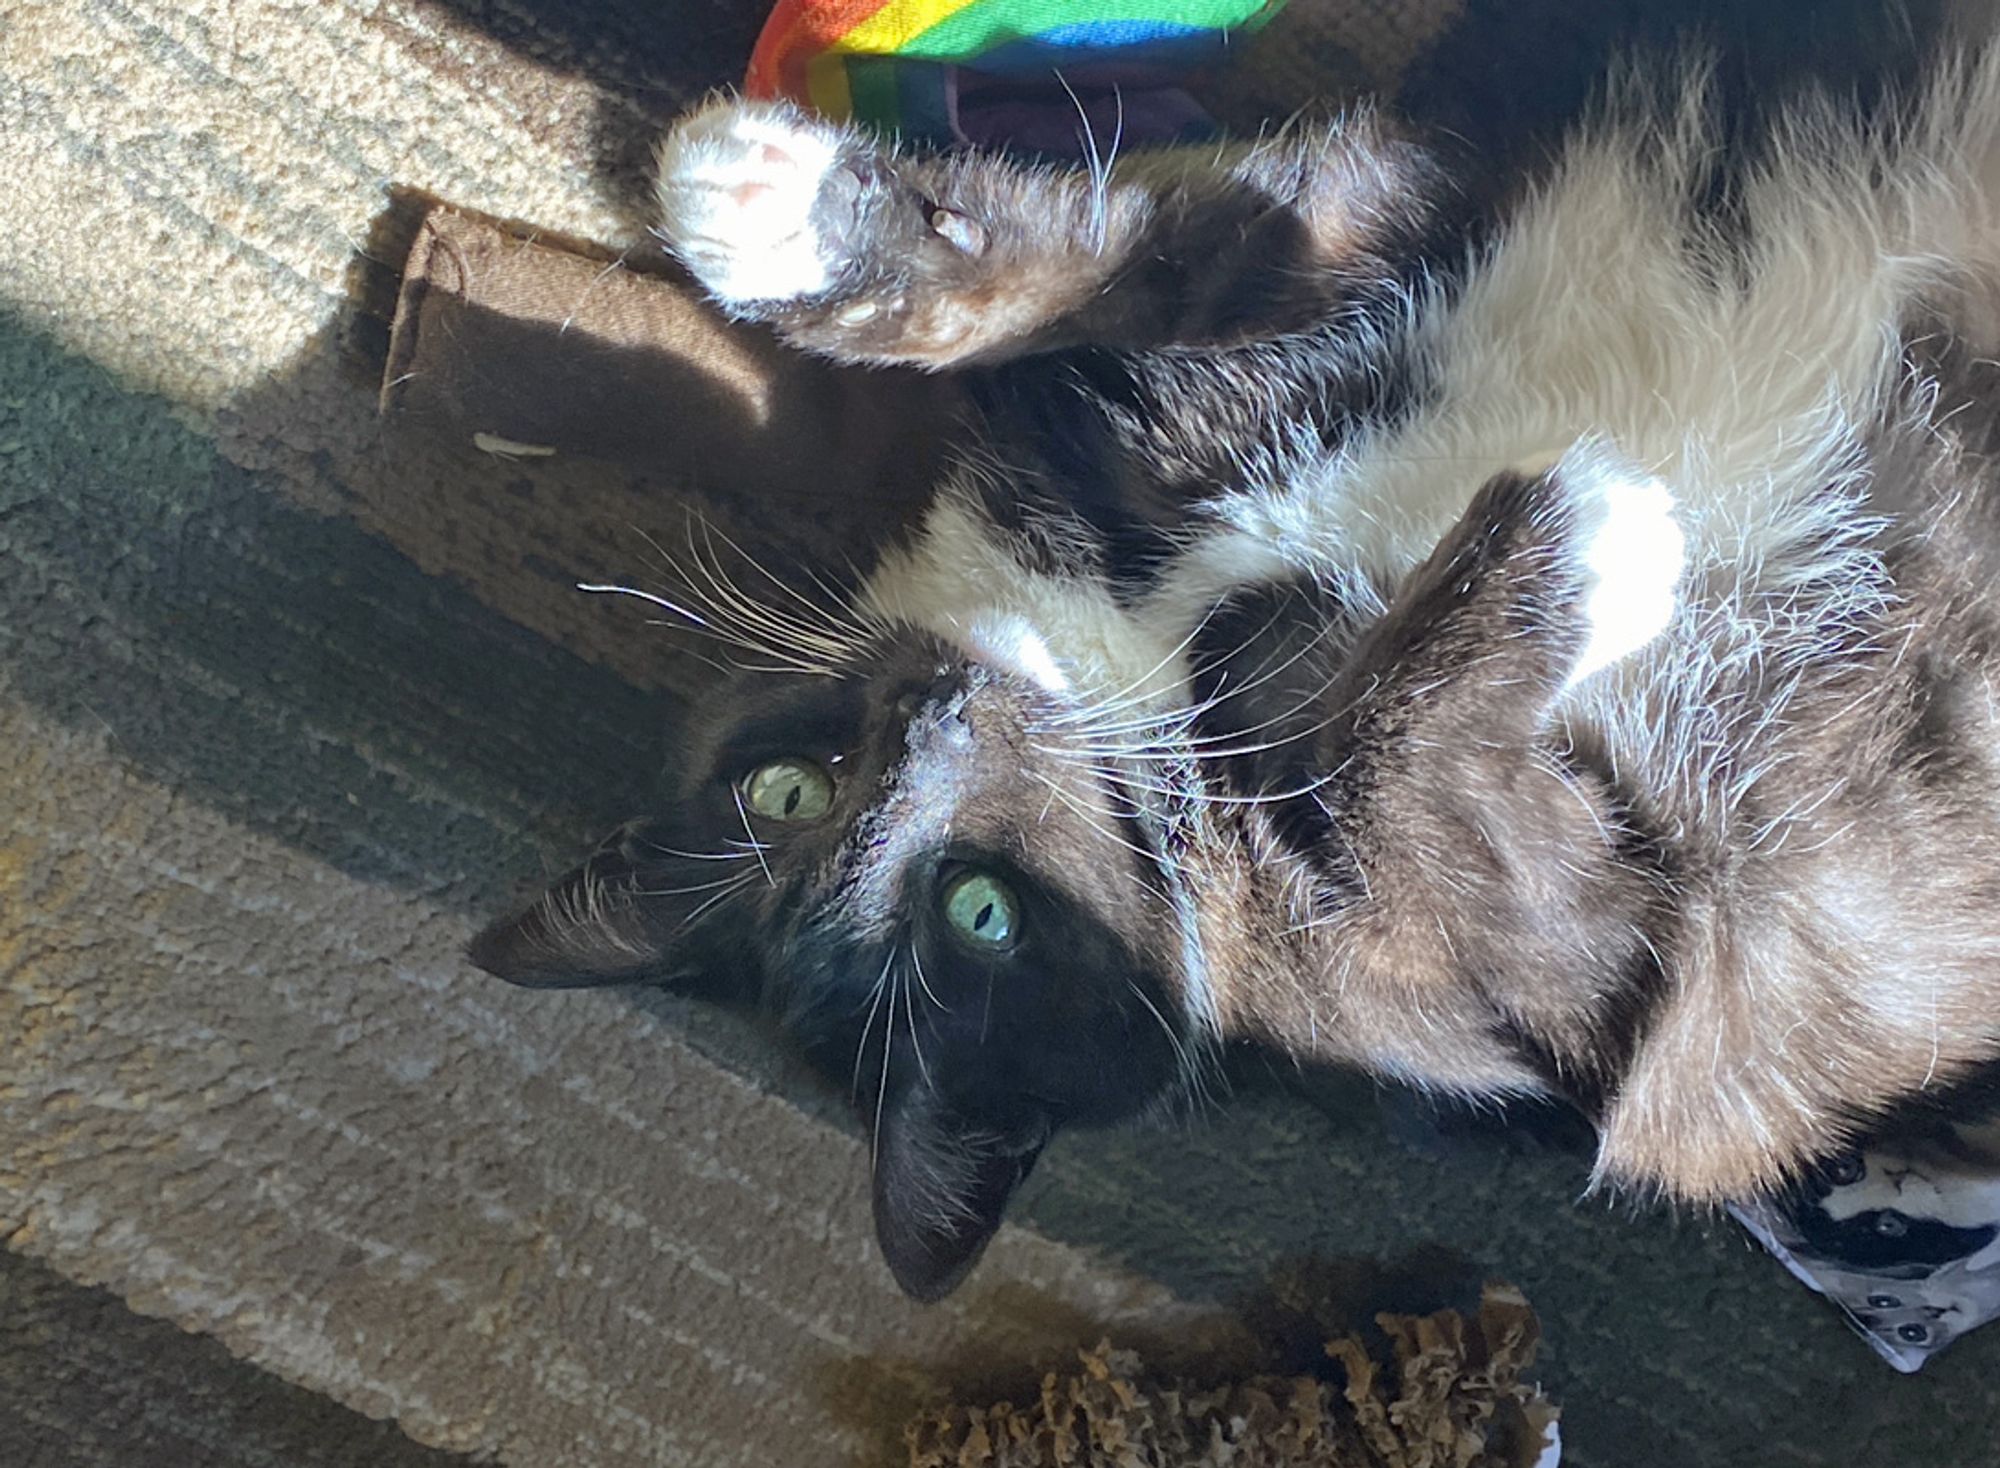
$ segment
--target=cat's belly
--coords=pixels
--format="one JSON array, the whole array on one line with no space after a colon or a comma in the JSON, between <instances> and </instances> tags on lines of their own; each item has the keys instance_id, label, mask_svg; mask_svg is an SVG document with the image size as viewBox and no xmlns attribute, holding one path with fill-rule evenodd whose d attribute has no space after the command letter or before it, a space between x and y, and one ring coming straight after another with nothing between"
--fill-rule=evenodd
<instances>
[{"instance_id":1,"label":"cat's belly","mask_svg":"<svg viewBox=\"0 0 2000 1468\"><path fill-rule=\"evenodd\" d=\"M1555 178L1525 206L1458 292L1417 302L1411 330L1430 380L1423 407L1402 421L1363 431L1316 469L1222 497L1215 506L1231 529L1189 555L1177 595L1193 608L1226 583L1284 578L1303 570L1390 585L1427 555L1489 476L1593 439L1672 490L1689 551L1680 640L1783 635L1766 613L1784 600L1766 593L1806 584L1854 587L1880 576L1868 538L1871 449L1887 423L1930 411L1923 383L1911 381L1903 340L1918 318L1980 337L1991 333L2000 296L2000 59L1988 58L1960 85L1940 88L1912 136L1926 141L1892 156L1843 124L1800 125L1777 165L1746 182L1740 207L1722 221L1696 208L1711 147L1696 127L1674 149L1659 137L1612 132L1576 146Z\"/></svg>"}]
</instances>

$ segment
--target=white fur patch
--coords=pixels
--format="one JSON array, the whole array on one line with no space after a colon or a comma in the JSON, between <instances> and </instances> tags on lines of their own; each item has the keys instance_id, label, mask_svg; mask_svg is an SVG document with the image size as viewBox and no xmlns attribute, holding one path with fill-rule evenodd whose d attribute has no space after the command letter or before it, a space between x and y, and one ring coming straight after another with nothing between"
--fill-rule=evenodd
<instances>
[{"instance_id":1,"label":"white fur patch","mask_svg":"<svg viewBox=\"0 0 2000 1468\"><path fill-rule=\"evenodd\" d=\"M1095 578L1031 572L1015 557L1006 539L969 500L947 491L934 502L914 543L888 551L863 588L862 611L877 620L921 627L975 658L1081 703L1115 700L1128 711L1180 701L1185 677L1183 651L1156 620L1131 616Z\"/></svg>"},{"instance_id":2,"label":"white fur patch","mask_svg":"<svg viewBox=\"0 0 2000 1468\"><path fill-rule=\"evenodd\" d=\"M1557 482L1569 490L1578 517L1576 555L1592 578L1584 600L1589 636L1568 677L1571 684L1639 650L1670 626L1677 607L1677 588L1685 564L1685 537L1674 516L1674 499L1663 482L1624 470L1593 455L1574 456L1559 467Z\"/></svg>"},{"instance_id":3,"label":"white fur patch","mask_svg":"<svg viewBox=\"0 0 2000 1468\"><path fill-rule=\"evenodd\" d=\"M661 232L672 250L718 300L727 305L810 297L832 284L832 268L811 216L825 178L838 164L838 136L779 106L722 100L677 124L660 145L657 191L661 212Z\"/></svg>"},{"instance_id":4,"label":"white fur patch","mask_svg":"<svg viewBox=\"0 0 2000 1468\"><path fill-rule=\"evenodd\" d=\"M966 629L969 650L986 662L1029 679L1046 692L1059 693L1067 691L1069 683L1040 633L1023 617L999 615L975 618Z\"/></svg>"}]
</instances>

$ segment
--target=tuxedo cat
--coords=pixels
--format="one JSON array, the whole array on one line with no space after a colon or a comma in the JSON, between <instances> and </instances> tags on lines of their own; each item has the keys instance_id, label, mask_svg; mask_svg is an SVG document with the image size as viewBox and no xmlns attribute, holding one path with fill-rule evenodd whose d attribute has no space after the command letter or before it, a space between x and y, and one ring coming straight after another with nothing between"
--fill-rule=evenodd
<instances>
[{"instance_id":1,"label":"tuxedo cat","mask_svg":"<svg viewBox=\"0 0 2000 1468\"><path fill-rule=\"evenodd\" d=\"M902 1286L933 1299L962 1279L1052 1132L1163 1109L1202 1091L1222 1044L1242 1039L1465 1097L1565 1097L1596 1121L1600 1182L1702 1204L1756 1197L1794 1177L1890 1107L1948 1089L2000 1054L2000 528L1994 486L2000 434L2000 49L1964 41L1916 88L1867 108L1810 88L1725 150L1717 91L1700 65L1625 75L1555 154L1506 182L1366 109L1243 145L1122 157L1079 172L978 154L917 157L781 105L718 101L684 119L660 150L661 232L723 307L834 359L963 372L974 406L960 458L921 520L849 590L742 570L694 539L676 587L637 587L745 668L672 753L675 792L471 950L482 967L527 985L692 982L753 996L858 1103L873 1140L877 1233Z\"/></svg>"}]
</instances>

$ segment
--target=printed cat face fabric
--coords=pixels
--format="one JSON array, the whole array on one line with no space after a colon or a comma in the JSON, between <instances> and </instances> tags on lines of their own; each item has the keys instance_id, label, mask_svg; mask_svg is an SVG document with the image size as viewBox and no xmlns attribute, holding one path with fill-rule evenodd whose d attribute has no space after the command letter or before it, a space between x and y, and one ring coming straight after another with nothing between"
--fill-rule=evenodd
<instances>
[{"instance_id":1,"label":"printed cat face fabric","mask_svg":"<svg viewBox=\"0 0 2000 1468\"><path fill-rule=\"evenodd\" d=\"M1822 1167L1818 1176L1782 1203L1731 1209L1740 1222L1802 1281L1828 1298L1878 1354L1901 1372L1915 1372L1958 1336L2000 1317L2000 1119L1935 1125L1874 1140Z\"/></svg>"}]
</instances>

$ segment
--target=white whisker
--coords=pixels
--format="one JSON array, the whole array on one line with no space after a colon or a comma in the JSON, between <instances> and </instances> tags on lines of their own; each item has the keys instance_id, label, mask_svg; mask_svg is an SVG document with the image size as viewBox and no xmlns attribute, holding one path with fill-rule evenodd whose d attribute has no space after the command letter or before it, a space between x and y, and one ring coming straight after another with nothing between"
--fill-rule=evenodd
<instances>
[{"instance_id":1,"label":"white whisker","mask_svg":"<svg viewBox=\"0 0 2000 1468\"><path fill-rule=\"evenodd\" d=\"M746 838L769 887L775 889L776 885L774 877L764 855L764 846L759 843L749 822L740 789L732 784L731 789L732 800L744 829Z\"/></svg>"},{"instance_id":2,"label":"white whisker","mask_svg":"<svg viewBox=\"0 0 2000 1468\"><path fill-rule=\"evenodd\" d=\"M932 1079L924 1057L916 1025L916 1011L909 971L899 970L897 984L902 993L907 1027L919 1073L927 1089L932 1088ZM907 951L914 960L915 951L913 946Z\"/></svg>"},{"instance_id":3,"label":"white whisker","mask_svg":"<svg viewBox=\"0 0 2000 1468\"><path fill-rule=\"evenodd\" d=\"M928 984L921 962L920 954L912 944L911 953L917 979L925 995L936 1008L945 1013L951 1013L949 1006L942 1003Z\"/></svg>"},{"instance_id":4,"label":"white whisker","mask_svg":"<svg viewBox=\"0 0 2000 1468\"><path fill-rule=\"evenodd\" d=\"M752 874L746 872L738 875L722 885L722 889L702 902L676 925L674 932L679 933L692 925L701 917L720 903L739 892L749 883Z\"/></svg>"},{"instance_id":5,"label":"white whisker","mask_svg":"<svg viewBox=\"0 0 2000 1468\"><path fill-rule=\"evenodd\" d=\"M869 1006L857 1045L850 1094L858 1102L861 1072L868 1038L888 984L890 971L896 950L891 946L877 980L871 989ZM885 1039L884 1063L886 1067L887 1051Z\"/></svg>"}]
</instances>

